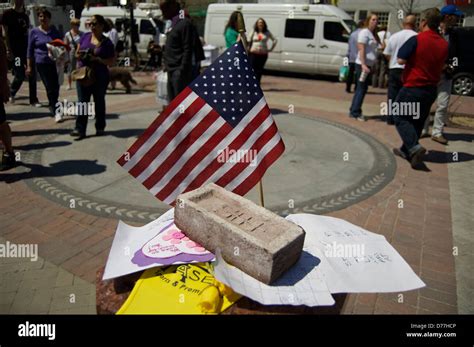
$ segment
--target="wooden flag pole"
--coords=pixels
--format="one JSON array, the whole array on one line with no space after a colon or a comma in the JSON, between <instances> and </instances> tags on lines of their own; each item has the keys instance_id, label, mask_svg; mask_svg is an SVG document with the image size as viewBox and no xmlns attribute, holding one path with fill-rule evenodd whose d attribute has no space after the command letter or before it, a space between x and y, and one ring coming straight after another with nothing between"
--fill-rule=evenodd
<instances>
[{"instance_id":1,"label":"wooden flag pole","mask_svg":"<svg viewBox=\"0 0 474 347\"><path fill-rule=\"evenodd\" d=\"M239 10L237 18L237 26L241 41L248 56L248 50L249 48L246 36L246 31L244 19L242 14ZM264 206L264 196L262 178L259 182L259 191L260 203L263 208Z\"/></svg>"}]
</instances>

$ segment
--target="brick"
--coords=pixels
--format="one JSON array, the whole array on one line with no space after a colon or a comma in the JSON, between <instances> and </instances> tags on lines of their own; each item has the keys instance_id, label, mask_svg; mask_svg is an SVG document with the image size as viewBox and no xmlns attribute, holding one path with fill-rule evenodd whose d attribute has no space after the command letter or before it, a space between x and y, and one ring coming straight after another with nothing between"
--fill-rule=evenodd
<instances>
[{"instance_id":1,"label":"brick","mask_svg":"<svg viewBox=\"0 0 474 347\"><path fill-rule=\"evenodd\" d=\"M453 306L457 306L457 294L455 293L448 293L430 288L425 287L420 290L420 296L425 298L434 300L448 304Z\"/></svg>"},{"instance_id":2,"label":"brick","mask_svg":"<svg viewBox=\"0 0 474 347\"><path fill-rule=\"evenodd\" d=\"M178 205L175 209L175 224L191 238L214 253L219 247L225 260L260 281L268 284L274 281L284 272L297 262L302 252L305 233L300 227L253 203L214 184L209 185L178 196Z\"/></svg>"},{"instance_id":3,"label":"brick","mask_svg":"<svg viewBox=\"0 0 474 347\"><path fill-rule=\"evenodd\" d=\"M444 303L434 300L423 297L420 297L419 305L420 309L425 309L436 313L443 314L457 314L457 306L455 306Z\"/></svg>"},{"instance_id":4,"label":"brick","mask_svg":"<svg viewBox=\"0 0 474 347\"><path fill-rule=\"evenodd\" d=\"M377 314L383 313L400 314L416 314L418 308L410 305L406 303L399 303L392 300L386 299L379 297L374 313Z\"/></svg>"}]
</instances>

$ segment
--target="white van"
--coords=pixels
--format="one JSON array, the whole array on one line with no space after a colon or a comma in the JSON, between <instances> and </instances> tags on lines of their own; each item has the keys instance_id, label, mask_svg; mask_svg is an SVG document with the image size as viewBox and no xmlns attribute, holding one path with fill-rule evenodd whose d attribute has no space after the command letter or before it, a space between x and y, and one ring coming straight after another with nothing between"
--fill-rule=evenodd
<instances>
[{"instance_id":1,"label":"white van","mask_svg":"<svg viewBox=\"0 0 474 347\"><path fill-rule=\"evenodd\" d=\"M138 8L134 10L134 17L135 21L138 26L137 30L138 34L138 41L136 44L139 55L141 60L146 60L148 55L147 52L148 46L150 41L160 41L162 35L159 35L163 32L162 23L157 17L161 17L161 11L146 12ZM81 30L86 32L91 30L87 25L92 16L96 14L111 19L114 23L121 39L125 38L124 28L129 25L130 13L127 8L112 6L106 6L102 7L94 7L86 8L82 11L80 29ZM128 33L125 46L130 48L130 36Z\"/></svg>"},{"instance_id":2,"label":"white van","mask_svg":"<svg viewBox=\"0 0 474 347\"><path fill-rule=\"evenodd\" d=\"M330 75L337 76L348 50L348 40L350 33L356 26L351 17L341 9L331 5L287 4L211 4L208 8L205 26L205 43L219 47L221 51L225 49L224 29L231 13L237 10L241 11L244 17L248 39L253 29L254 25L258 18L262 17L266 22L269 30L278 41L274 51L270 53L265 68L271 70Z\"/></svg>"}]
</instances>

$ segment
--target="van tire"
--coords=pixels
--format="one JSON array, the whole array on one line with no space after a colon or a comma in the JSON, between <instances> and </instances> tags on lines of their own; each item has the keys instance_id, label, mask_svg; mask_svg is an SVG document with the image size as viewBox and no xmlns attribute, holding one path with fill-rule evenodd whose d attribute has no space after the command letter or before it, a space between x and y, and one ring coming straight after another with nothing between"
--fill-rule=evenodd
<instances>
[{"instance_id":1,"label":"van tire","mask_svg":"<svg viewBox=\"0 0 474 347\"><path fill-rule=\"evenodd\" d=\"M463 95L465 96L474 95L474 75L469 73L458 73L453 77L452 88L452 93L458 95Z\"/></svg>"}]
</instances>

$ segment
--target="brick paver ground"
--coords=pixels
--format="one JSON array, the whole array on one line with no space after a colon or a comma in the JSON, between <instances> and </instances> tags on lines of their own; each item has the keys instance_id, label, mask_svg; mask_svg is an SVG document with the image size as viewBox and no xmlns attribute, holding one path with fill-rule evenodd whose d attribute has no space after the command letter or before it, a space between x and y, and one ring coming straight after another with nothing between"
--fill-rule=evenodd
<instances>
[{"instance_id":1,"label":"brick paver ground","mask_svg":"<svg viewBox=\"0 0 474 347\"><path fill-rule=\"evenodd\" d=\"M453 238L453 224L458 230L472 226L472 213L464 212L453 218L452 207L465 201L472 201L472 190L463 190L464 185L472 187L472 176L467 173L472 167L474 131L449 128L447 133L466 140L459 142L460 148L454 141L447 148L426 138L421 143L431 151L427 162L430 172L412 170L407 163L397 158L396 178L380 192L361 202L330 214L384 235L427 284L426 288L405 293L348 295L341 313L384 313L457 313L461 301L463 306L459 311L473 313L472 304L465 295L473 290L472 273L456 273L456 267L463 268L463 262L472 258L472 251L466 252L463 244L472 241L466 231ZM81 313L91 312L91 290L97 269L104 265L112 242L117 220L98 217L60 206L30 190L21 179L5 184L0 173L0 237L14 243L38 243L41 263L27 266L39 266L30 270L23 261L0 259L1 273L8 283L0 304L0 313L36 312L32 307L38 307L37 313L64 311ZM389 147L399 146L399 139L394 128L386 125L375 117L364 123L357 122L346 117L352 94L344 94L344 85L333 82L284 77L264 76L263 88L271 108L286 112L293 106L295 112L328 119L352 126L370 134ZM7 113L12 116L21 112L26 113L21 117L12 117L12 129L17 135L14 139L15 147L27 150L44 131L61 129L72 125L68 123L56 125L50 117L28 118L28 106L18 104L7 106ZM118 113L157 107L153 92L127 95L114 92L107 96L108 113ZM377 114L384 99L383 90L377 89L367 96L364 108L368 116ZM76 298L84 298L80 306L63 305L64 299L73 292L76 281L78 286ZM474 97L455 101L466 111L474 108ZM138 75L140 86L152 84L150 76ZM461 264L453 254L453 246L463 250ZM452 162L454 149L463 153L458 162ZM457 280L461 279L463 296L459 300ZM73 98L75 91L63 92L62 97ZM44 90L40 86L40 99L45 100ZM55 284L64 280L69 282L63 287ZM35 300L39 306L25 306ZM32 287L51 289L48 293ZM26 89L22 89L20 95L27 95ZM45 277L38 275L43 272Z\"/></svg>"}]
</instances>

